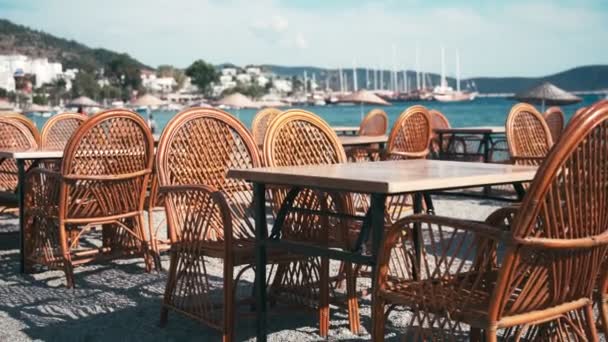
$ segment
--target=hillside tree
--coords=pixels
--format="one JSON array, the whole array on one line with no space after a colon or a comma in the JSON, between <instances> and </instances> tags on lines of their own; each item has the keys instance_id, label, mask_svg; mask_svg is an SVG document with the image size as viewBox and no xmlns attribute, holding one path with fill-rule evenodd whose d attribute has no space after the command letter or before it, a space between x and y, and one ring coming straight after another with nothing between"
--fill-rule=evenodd
<instances>
[{"instance_id":1,"label":"hillside tree","mask_svg":"<svg viewBox=\"0 0 608 342\"><path fill-rule=\"evenodd\" d=\"M186 75L192 78L192 83L196 85L202 93L209 93L211 84L218 80L218 74L214 66L208 63L203 60L199 59L191 64L186 70Z\"/></svg>"}]
</instances>

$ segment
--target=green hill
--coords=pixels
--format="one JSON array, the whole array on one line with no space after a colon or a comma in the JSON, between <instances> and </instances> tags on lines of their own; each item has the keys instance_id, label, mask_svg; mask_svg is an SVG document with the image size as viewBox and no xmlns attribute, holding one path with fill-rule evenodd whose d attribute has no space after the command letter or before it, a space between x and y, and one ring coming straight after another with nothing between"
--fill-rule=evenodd
<instances>
[{"instance_id":1,"label":"green hill","mask_svg":"<svg viewBox=\"0 0 608 342\"><path fill-rule=\"evenodd\" d=\"M91 48L75 41L56 37L50 34L13 23L10 20L0 19L0 54L21 54L33 57L45 57L52 61L62 63L64 68L78 68L92 71L107 66L110 62L119 58L124 58L128 63L137 68L142 69L142 68L153 69L126 54L122 54L101 48Z\"/></svg>"}]
</instances>

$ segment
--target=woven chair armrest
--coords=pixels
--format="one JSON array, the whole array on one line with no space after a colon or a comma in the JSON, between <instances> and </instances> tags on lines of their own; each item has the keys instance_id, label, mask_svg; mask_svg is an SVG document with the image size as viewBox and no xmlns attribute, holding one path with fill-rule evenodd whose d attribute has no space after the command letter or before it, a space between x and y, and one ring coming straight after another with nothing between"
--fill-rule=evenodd
<instances>
[{"instance_id":1,"label":"woven chair armrest","mask_svg":"<svg viewBox=\"0 0 608 342\"><path fill-rule=\"evenodd\" d=\"M486 218L485 222L490 225L502 230L509 231L511 230L511 225L516 216L520 209L520 203L516 204L513 204L509 206L497 209Z\"/></svg>"},{"instance_id":2,"label":"woven chair armrest","mask_svg":"<svg viewBox=\"0 0 608 342\"><path fill-rule=\"evenodd\" d=\"M181 233L186 229L198 229L195 227L186 226L195 222L204 222L209 220L197 219L200 215L211 215L208 198L210 198L213 204L217 205L223 231L224 242L228 246L232 245L233 236L232 217L229 205L223 193L211 186L203 185L185 184L187 185L172 185L159 187L159 193L165 195L165 207L167 214L171 240L174 242L178 240L176 232L178 228ZM181 207L175 204L182 204L188 200L187 213L176 213ZM204 196L183 197L189 194L201 194Z\"/></svg>"},{"instance_id":3,"label":"woven chair armrest","mask_svg":"<svg viewBox=\"0 0 608 342\"><path fill-rule=\"evenodd\" d=\"M473 232L493 240L507 242L511 240L512 238L510 233L499 227L481 221L467 220L433 215L421 214L414 214L416 215L411 215L404 218L395 223L391 229L397 228L414 223L422 223L440 225Z\"/></svg>"},{"instance_id":4,"label":"woven chair armrest","mask_svg":"<svg viewBox=\"0 0 608 342\"><path fill-rule=\"evenodd\" d=\"M426 158L429 153L430 152L428 148L423 151L419 152L402 152L398 151L386 152L383 155L382 161L383 160L387 160L404 158L409 159L422 159Z\"/></svg>"},{"instance_id":5,"label":"woven chair armrest","mask_svg":"<svg viewBox=\"0 0 608 342\"><path fill-rule=\"evenodd\" d=\"M511 156L511 159L513 163L515 163L519 161L543 161L547 158L544 156Z\"/></svg>"}]
</instances>

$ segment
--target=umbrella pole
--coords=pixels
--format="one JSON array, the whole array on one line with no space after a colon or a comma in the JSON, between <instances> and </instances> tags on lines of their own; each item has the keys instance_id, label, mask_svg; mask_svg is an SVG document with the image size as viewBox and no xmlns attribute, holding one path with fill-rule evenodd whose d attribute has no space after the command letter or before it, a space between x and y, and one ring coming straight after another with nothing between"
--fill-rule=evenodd
<instances>
[{"instance_id":1,"label":"umbrella pole","mask_svg":"<svg viewBox=\"0 0 608 342\"><path fill-rule=\"evenodd\" d=\"M362 122L364 116L363 113L363 102L361 102L360 105L360 118Z\"/></svg>"},{"instance_id":2,"label":"umbrella pole","mask_svg":"<svg viewBox=\"0 0 608 342\"><path fill-rule=\"evenodd\" d=\"M545 99L542 99L541 109L541 113L544 113L545 111Z\"/></svg>"}]
</instances>

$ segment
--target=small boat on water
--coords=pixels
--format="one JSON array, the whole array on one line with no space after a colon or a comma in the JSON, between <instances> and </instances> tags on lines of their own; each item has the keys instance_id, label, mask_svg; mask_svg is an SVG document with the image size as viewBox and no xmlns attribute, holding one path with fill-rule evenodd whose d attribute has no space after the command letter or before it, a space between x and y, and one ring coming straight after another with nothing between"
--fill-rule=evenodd
<instances>
[{"instance_id":1,"label":"small boat on water","mask_svg":"<svg viewBox=\"0 0 608 342\"><path fill-rule=\"evenodd\" d=\"M443 102L456 102L471 101L475 99L479 92L473 91L461 91L460 86L460 63L459 56L458 52L456 56L457 62L456 79L457 89L455 90L447 85L447 81L445 75L445 51L442 46L441 53L441 84L433 89L433 98L438 101Z\"/></svg>"}]
</instances>

